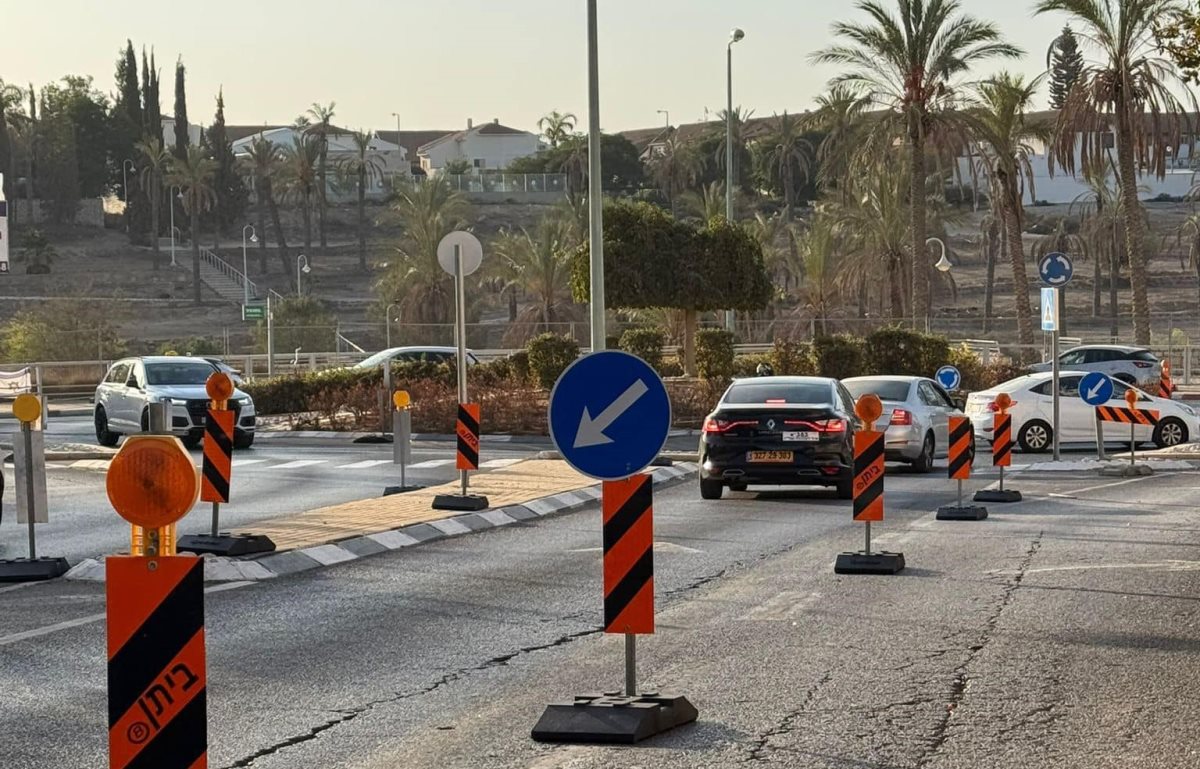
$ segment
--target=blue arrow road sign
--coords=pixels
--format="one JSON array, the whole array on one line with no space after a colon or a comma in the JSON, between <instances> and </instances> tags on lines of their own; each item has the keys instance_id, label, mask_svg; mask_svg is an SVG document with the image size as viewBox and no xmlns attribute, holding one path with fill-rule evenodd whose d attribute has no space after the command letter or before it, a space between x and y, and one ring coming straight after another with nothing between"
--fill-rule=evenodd
<instances>
[{"instance_id":1,"label":"blue arrow road sign","mask_svg":"<svg viewBox=\"0 0 1200 769\"><path fill-rule=\"evenodd\" d=\"M1079 395L1084 402L1091 406L1100 406L1111 400L1114 392L1114 386L1111 378L1100 372L1092 372L1085 375L1080 382Z\"/></svg>"},{"instance_id":2,"label":"blue arrow road sign","mask_svg":"<svg viewBox=\"0 0 1200 769\"><path fill-rule=\"evenodd\" d=\"M942 388L948 391L952 391L957 389L961 383L961 375L957 368L947 365L938 369L935 376L936 380Z\"/></svg>"},{"instance_id":3,"label":"blue arrow road sign","mask_svg":"<svg viewBox=\"0 0 1200 769\"><path fill-rule=\"evenodd\" d=\"M1052 252L1043 256L1039 261L1039 274L1042 281L1048 286L1059 287L1066 285L1071 279L1073 275L1073 264L1069 256L1060 252Z\"/></svg>"},{"instance_id":4,"label":"blue arrow road sign","mask_svg":"<svg viewBox=\"0 0 1200 769\"><path fill-rule=\"evenodd\" d=\"M638 473L655 459L665 443L670 429L671 409L666 388L657 372L640 358L621 351L601 351L584 356L573 363L563 372L552 390L549 406L549 426L552 439L565 461L581 473L602 480L619 480Z\"/></svg>"}]
</instances>

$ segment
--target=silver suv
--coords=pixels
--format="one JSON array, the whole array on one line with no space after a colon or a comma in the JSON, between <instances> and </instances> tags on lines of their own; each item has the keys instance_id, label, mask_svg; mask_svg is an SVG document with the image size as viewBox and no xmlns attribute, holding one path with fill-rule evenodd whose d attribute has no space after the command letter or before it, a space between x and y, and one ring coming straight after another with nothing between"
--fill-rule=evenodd
<instances>
[{"instance_id":1,"label":"silver suv","mask_svg":"<svg viewBox=\"0 0 1200 769\"><path fill-rule=\"evenodd\" d=\"M1086 345L1072 348L1060 354L1059 361L1061 370L1101 372L1119 381L1156 392L1161 375L1162 363L1149 349L1142 347L1114 345ZM1052 363L1048 361L1030 367L1031 372L1045 372L1052 370Z\"/></svg>"},{"instance_id":2,"label":"silver suv","mask_svg":"<svg viewBox=\"0 0 1200 769\"><path fill-rule=\"evenodd\" d=\"M153 402L171 401L171 430L189 449L198 446L202 440L209 401L205 388L208 377L219 369L205 359L179 356L147 356L119 360L111 366L95 393L94 418L96 439L102 445L115 447L121 435L145 432L149 427L148 405ZM235 448L246 449L252 445L255 435L256 417L254 403L247 393L236 388L228 405L235 414Z\"/></svg>"}]
</instances>

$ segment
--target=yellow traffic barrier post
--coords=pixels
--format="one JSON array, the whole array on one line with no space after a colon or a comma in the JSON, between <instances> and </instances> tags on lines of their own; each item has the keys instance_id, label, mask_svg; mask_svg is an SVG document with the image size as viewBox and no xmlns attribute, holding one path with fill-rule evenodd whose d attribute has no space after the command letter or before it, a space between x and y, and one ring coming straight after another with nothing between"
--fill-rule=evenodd
<instances>
[{"instance_id":1,"label":"yellow traffic barrier post","mask_svg":"<svg viewBox=\"0 0 1200 769\"><path fill-rule=\"evenodd\" d=\"M1012 503L1022 501L1021 491L1005 488L1005 468L1011 466L1012 452L1014 446L1012 432L1012 418L1008 411L1014 403L1008 393L1001 393L996 396L993 405L994 410L992 438L992 464L999 469L999 489L979 489L972 499L977 502Z\"/></svg>"},{"instance_id":2,"label":"yellow traffic barrier post","mask_svg":"<svg viewBox=\"0 0 1200 769\"><path fill-rule=\"evenodd\" d=\"M987 508L979 505L963 505L963 480L970 480L974 455L974 435L971 420L966 417L950 416L949 421L949 443L948 476L957 482L957 504L938 507L936 515L937 520L976 521L987 519L988 513Z\"/></svg>"},{"instance_id":3,"label":"yellow traffic barrier post","mask_svg":"<svg viewBox=\"0 0 1200 769\"><path fill-rule=\"evenodd\" d=\"M48 522L43 432L33 427L43 416L42 400L33 394L22 394L16 398L11 410L20 424L20 436L13 436L14 462L18 523L26 523L28 527L28 559L0 559L0 582L20 582L48 580L63 575L70 566L65 558L38 558L36 543L36 524ZM0 469L0 492L3 488L3 475Z\"/></svg>"},{"instance_id":4,"label":"yellow traffic barrier post","mask_svg":"<svg viewBox=\"0 0 1200 769\"><path fill-rule=\"evenodd\" d=\"M195 769L207 766L206 660L204 626L203 559L189 555L176 555L171 528L194 507L200 492L200 475L179 440L171 435L137 435L128 437L112 461L106 476L106 491L112 507L124 519L145 533L138 553L106 558L106 599L109 748L110 766L152 765L159 769Z\"/></svg>"},{"instance_id":5,"label":"yellow traffic barrier post","mask_svg":"<svg viewBox=\"0 0 1200 769\"><path fill-rule=\"evenodd\" d=\"M1139 394L1131 388L1123 395L1128 407L1096 406L1097 427L1103 422L1111 422L1128 424L1130 429L1129 456L1130 460L1129 465L1120 464L1102 466L1098 473L1103 476L1134 477L1152 475L1154 470L1147 464L1136 464L1136 429L1139 425L1156 429L1161 415L1157 409L1138 409Z\"/></svg>"},{"instance_id":6,"label":"yellow traffic barrier post","mask_svg":"<svg viewBox=\"0 0 1200 769\"><path fill-rule=\"evenodd\" d=\"M227 405L234 392L234 385L231 378L225 372L213 372L206 381L206 392L211 400L206 417L203 442L200 499L212 503L212 513L210 535L186 535L178 539L177 549L202 554L206 553L225 556L238 556L275 551L276 545L265 535L220 533L220 504L229 502L231 494L232 459L236 427L236 415Z\"/></svg>"},{"instance_id":7,"label":"yellow traffic barrier post","mask_svg":"<svg viewBox=\"0 0 1200 769\"><path fill-rule=\"evenodd\" d=\"M412 460L412 446L411 397L406 390L397 390L392 394L393 414L393 462L400 467L400 486L385 487L384 496L418 490L425 487L420 485L408 485L406 477L406 467Z\"/></svg>"},{"instance_id":8,"label":"yellow traffic barrier post","mask_svg":"<svg viewBox=\"0 0 1200 769\"><path fill-rule=\"evenodd\" d=\"M840 574L894 574L904 569L905 559L903 553L871 552L871 523L884 521L884 490L885 468L884 433L875 429L875 424L882 414L882 403L877 395L868 393L859 398L855 405L855 412L862 423L854 435L853 482L853 520L865 523L865 546L862 552L842 552L836 558L834 572Z\"/></svg>"}]
</instances>

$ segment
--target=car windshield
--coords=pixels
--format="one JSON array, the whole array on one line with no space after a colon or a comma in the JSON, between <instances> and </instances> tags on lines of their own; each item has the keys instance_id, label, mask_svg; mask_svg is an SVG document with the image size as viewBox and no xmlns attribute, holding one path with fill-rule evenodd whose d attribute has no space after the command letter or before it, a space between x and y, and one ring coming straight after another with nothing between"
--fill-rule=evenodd
<instances>
[{"instance_id":1,"label":"car windshield","mask_svg":"<svg viewBox=\"0 0 1200 769\"><path fill-rule=\"evenodd\" d=\"M910 383L906 381L886 380L859 380L844 382L845 387L849 390L855 400L866 394L874 394L884 401L903 402L907 400L910 388Z\"/></svg>"},{"instance_id":2,"label":"car windshield","mask_svg":"<svg viewBox=\"0 0 1200 769\"><path fill-rule=\"evenodd\" d=\"M391 355L391 350L385 350L375 353L357 364L356 365L357 368L369 368L381 366Z\"/></svg>"},{"instance_id":3,"label":"car windshield","mask_svg":"<svg viewBox=\"0 0 1200 769\"><path fill-rule=\"evenodd\" d=\"M830 403L833 392L828 384L815 382L785 383L747 383L731 386L723 401L728 404L763 404L778 403L783 404Z\"/></svg>"},{"instance_id":4,"label":"car windshield","mask_svg":"<svg viewBox=\"0 0 1200 769\"><path fill-rule=\"evenodd\" d=\"M188 361L148 363L145 366L148 385L204 385L209 377L216 369L210 364L202 362Z\"/></svg>"}]
</instances>

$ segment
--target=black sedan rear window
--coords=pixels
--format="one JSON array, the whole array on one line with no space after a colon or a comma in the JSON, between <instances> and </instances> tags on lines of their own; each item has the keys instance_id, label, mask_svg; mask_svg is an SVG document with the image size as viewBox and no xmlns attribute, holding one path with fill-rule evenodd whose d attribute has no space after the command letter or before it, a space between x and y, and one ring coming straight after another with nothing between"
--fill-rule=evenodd
<instances>
[{"instance_id":1,"label":"black sedan rear window","mask_svg":"<svg viewBox=\"0 0 1200 769\"><path fill-rule=\"evenodd\" d=\"M826 383L750 383L734 384L727 393L724 400L728 404L759 404L780 403L787 404L832 403L832 388Z\"/></svg>"},{"instance_id":2,"label":"black sedan rear window","mask_svg":"<svg viewBox=\"0 0 1200 769\"><path fill-rule=\"evenodd\" d=\"M906 381L884 380L861 380L852 382L844 382L845 386L856 400L865 394L874 394L884 401L903 402L907 400L910 388L910 383Z\"/></svg>"}]
</instances>

